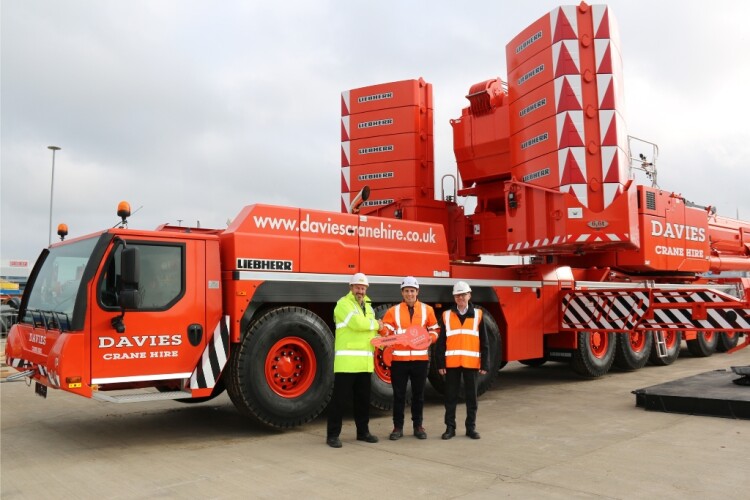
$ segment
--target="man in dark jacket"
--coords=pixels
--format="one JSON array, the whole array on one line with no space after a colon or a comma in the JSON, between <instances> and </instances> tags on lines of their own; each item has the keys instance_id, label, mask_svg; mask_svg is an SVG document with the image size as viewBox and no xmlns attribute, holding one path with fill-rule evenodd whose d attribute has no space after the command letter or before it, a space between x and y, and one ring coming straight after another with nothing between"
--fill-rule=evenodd
<instances>
[{"instance_id":1,"label":"man in dark jacket","mask_svg":"<svg viewBox=\"0 0 750 500\"><path fill-rule=\"evenodd\" d=\"M486 331L482 315L483 311L470 304L471 290L467 282L459 281L452 287L455 305L443 313L443 327L437 343L436 360L439 373L445 377L445 419L446 429L441 438L447 440L455 436L456 422L456 406L462 377L464 384L467 416L465 421L466 435L473 439L480 439L480 435L476 430L476 416L478 407L477 396L477 387L478 375L485 375L489 369L489 349Z\"/></svg>"}]
</instances>

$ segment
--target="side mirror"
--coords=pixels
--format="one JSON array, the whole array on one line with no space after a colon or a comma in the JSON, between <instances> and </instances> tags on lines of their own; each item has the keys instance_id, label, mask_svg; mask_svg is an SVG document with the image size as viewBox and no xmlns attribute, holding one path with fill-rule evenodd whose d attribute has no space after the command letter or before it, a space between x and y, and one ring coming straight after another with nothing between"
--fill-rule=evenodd
<instances>
[{"instance_id":1,"label":"side mirror","mask_svg":"<svg viewBox=\"0 0 750 500\"><path fill-rule=\"evenodd\" d=\"M138 308L141 302L141 295L140 290L136 289L123 289L118 295L118 304L123 310L130 309L134 309Z\"/></svg>"},{"instance_id":2,"label":"side mirror","mask_svg":"<svg viewBox=\"0 0 750 500\"><path fill-rule=\"evenodd\" d=\"M121 334L125 332L124 316L126 310L138 308L141 302L141 293L139 289L140 271L140 249L136 247L124 247L121 253L120 289L118 293L118 304L122 310L119 316L112 318L111 323L117 332Z\"/></svg>"},{"instance_id":3,"label":"side mirror","mask_svg":"<svg viewBox=\"0 0 750 500\"><path fill-rule=\"evenodd\" d=\"M127 247L122 250L121 257L121 280L124 288L126 289L130 288L137 289L140 279L140 249L137 247Z\"/></svg>"}]
</instances>

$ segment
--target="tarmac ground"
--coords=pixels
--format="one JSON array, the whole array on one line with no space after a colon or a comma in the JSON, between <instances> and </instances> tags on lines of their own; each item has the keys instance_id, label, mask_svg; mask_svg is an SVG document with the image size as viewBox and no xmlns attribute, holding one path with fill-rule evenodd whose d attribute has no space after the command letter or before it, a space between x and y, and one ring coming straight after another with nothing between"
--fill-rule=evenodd
<instances>
[{"instance_id":1,"label":"tarmac ground","mask_svg":"<svg viewBox=\"0 0 750 500\"><path fill-rule=\"evenodd\" d=\"M461 431L449 442L439 439L444 429L442 397L431 389L427 389L424 420L429 439L420 441L408 433L399 441L387 440L393 424L389 412L372 410L370 428L381 440L374 445L356 441L352 418L345 419L342 435L343 449L333 449L325 445L325 414L307 425L286 432L271 431L240 416L225 393L211 402L192 404L169 402L118 404L99 402L52 389L43 400L23 381L0 384L1 410L0 461L0 495L1 499L254 498L420 498L445 499L524 498L669 498L746 499L750 488L750 421L648 411L635 406L634 390L696 374L750 364L750 349L698 359L684 350L675 364L664 367L649 366L633 372L612 371L599 379L578 378L567 365L551 362L535 369L512 362L500 372L493 388L479 398L478 427L482 439L470 440ZM460 423L466 413L460 405L457 414ZM4 367L3 377L13 370Z\"/></svg>"}]
</instances>

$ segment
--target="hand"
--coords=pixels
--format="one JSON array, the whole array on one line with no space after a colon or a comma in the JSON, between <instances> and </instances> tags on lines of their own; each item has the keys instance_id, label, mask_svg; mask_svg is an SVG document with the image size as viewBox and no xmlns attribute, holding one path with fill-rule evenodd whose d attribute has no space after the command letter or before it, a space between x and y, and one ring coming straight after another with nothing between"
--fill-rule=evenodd
<instances>
[{"instance_id":1,"label":"hand","mask_svg":"<svg viewBox=\"0 0 750 500\"><path fill-rule=\"evenodd\" d=\"M440 368L439 370L438 368L438 373L441 375L445 375L446 373L446 369L444 368Z\"/></svg>"},{"instance_id":2,"label":"hand","mask_svg":"<svg viewBox=\"0 0 750 500\"><path fill-rule=\"evenodd\" d=\"M487 370L484 370L480 369L479 372L479 374L483 375L487 373Z\"/></svg>"},{"instance_id":3,"label":"hand","mask_svg":"<svg viewBox=\"0 0 750 500\"><path fill-rule=\"evenodd\" d=\"M383 330L384 325L382 319L378 319L378 331Z\"/></svg>"}]
</instances>

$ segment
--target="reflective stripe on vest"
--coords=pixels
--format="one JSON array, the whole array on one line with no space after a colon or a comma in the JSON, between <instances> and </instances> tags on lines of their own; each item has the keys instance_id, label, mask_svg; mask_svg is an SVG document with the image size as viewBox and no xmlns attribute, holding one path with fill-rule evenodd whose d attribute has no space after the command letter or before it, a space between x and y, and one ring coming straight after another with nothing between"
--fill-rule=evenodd
<instances>
[{"instance_id":1,"label":"reflective stripe on vest","mask_svg":"<svg viewBox=\"0 0 750 500\"><path fill-rule=\"evenodd\" d=\"M357 311L351 311L346 317L343 322L337 323L336 324L336 329L339 329L347 327L351 319L354 315L359 314ZM375 329L374 327L375 321L371 319L371 329Z\"/></svg>"},{"instance_id":2,"label":"reflective stripe on vest","mask_svg":"<svg viewBox=\"0 0 750 500\"><path fill-rule=\"evenodd\" d=\"M444 322L446 330L446 349L445 356L446 368L455 368L460 367L478 369L481 367L481 360L479 336L479 327L482 317L482 311L474 308L474 317L466 317L462 326L457 314L450 310L444 311Z\"/></svg>"},{"instance_id":3,"label":"reflective stripe on vest","mask_svg":"<svg viewBox=\"0 0 750 500\"><path fill-rule=\"evenodd\" d=\"M394 350L392 353L395 361L407 361L428 360L428 349L423 350ZM395 306L395 320L397 327L394 334L404 334L407 329L402 327L401 320L401 304ZM420 303L421 319L419 326L424 327L427 319L427 308L424 303Z\"/></svg>"}]
</instances>

